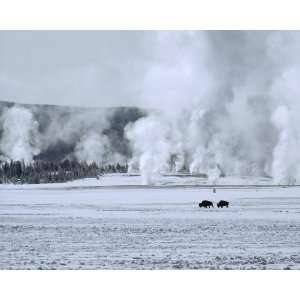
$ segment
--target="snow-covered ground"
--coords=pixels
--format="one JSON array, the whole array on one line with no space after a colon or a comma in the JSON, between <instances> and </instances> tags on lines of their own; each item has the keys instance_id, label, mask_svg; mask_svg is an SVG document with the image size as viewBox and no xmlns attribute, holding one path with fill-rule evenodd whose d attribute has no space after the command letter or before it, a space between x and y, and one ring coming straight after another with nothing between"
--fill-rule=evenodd
<instances>
[{"instance_id":1,"label":"snow-covered ground","mask_svg":"<svg viewBox=\"0 0 300 300\"><path fill-rule=\"evenodd\" d=\"M41 189L66 188L80 188L116 186L129 187L137 186L138 187L143 185L141 176L137 174L106 174L98 180L94 178L89 178L77 180L71 182L47 184L16 185L10 184L4 186L3 188L8 189L10 188L15 189L32 189L36 188ZM187 186L212 185L205 178L189 175L178 174L180 175L158 175L154 177L152 187L179 186ZM270 178L258 177L226 177L222 178L219 178L215 184L220 185L272 185L272 181Z\"/></svg>"},{"instance_id":2,"label":"snow-covered ground","mask_svg":"<svg viewBox=\"0 0 300 300\"><path fill-rule=\"evenodd\" d=\"M140 178L136 176L108 175L98 180L88 179L65 184L23 185L0 185L0 269L227 269L300 269L300 187L219 187L214 195L210 187L195 187L199 179L194 177L177 177L165 176L158 180L155 187L139 186ZM200 209L197 204L203 199L209 199L215 202L221 199L227 200L231 203L228 209ZM233 183L244 184L242 179ZM265 180L259 180L260 185Z\"/></svg>"}]
</instances>

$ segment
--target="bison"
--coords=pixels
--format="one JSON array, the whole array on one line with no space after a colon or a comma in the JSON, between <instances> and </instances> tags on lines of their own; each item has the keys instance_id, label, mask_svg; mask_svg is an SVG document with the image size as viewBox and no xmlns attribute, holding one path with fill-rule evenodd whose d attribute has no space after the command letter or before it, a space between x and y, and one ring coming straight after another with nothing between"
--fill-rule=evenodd
<instances>
[{"instance_id":1,"label":"bison","mask_svg":"<svg viewBox=\"0 0 300 300\"><path fill-rule=\"evenodd\" d=\"M228 209L229 203L228 201L220 200L217 205L218 209L219 208L227 207Z\"/></svg>"},{"instance_id":2,"label":"bison","mask_svg":"<svg viewBox=\"0 0 300 300\"><path fill-rule=\"evenodd\" d=\"M204 200L200 203L199 204L200 209L202 207L207 208L214 207L212 202L207 200Z\"/></svg>"}]
</instances>

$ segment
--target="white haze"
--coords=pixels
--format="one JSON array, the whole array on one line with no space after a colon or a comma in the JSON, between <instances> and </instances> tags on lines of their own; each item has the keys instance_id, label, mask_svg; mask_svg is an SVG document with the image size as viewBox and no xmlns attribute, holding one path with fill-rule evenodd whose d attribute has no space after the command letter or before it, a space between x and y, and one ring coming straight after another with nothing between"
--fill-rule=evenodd
<instances>
[{"instance_id":1,"label":"white haze","mask_svg":"<svg viewBox=\"0 0 300 300\"><path fill-rule=\"evenodd\" d=\"M26 108L19 105L14 105L13 107L5 109L0 120L0 127L4 131L0 140L0 150L4 155L0 159L5 160L23 160L27 162L33 161L34 157L48 148L62 142L68 145L75 143L75 148L71 158L75 158L81 161L87 161L88 163L95 162L99 164L120 163L124 163L125 158L121 154L112 151L112 147L108 138L103 132L109 125L110 112L103 110L84 110L80 111L74 110L70 114L60 113L49 113L44 115L50 117L50 123L42 133L38 129L39 125L37 120L35 120L33 112L38 113L41 107Z\"/></svg>"},{"instance_id":2,"label":"white haze","mask_svg":"<svg viewBox=\"0 0 300 300\"><path fill-rule=\"evenodd\" d=\"M272 176L276 183L295 183L300 181L298 145L300 136L299 116L299 62L298 53L300 32L191 32L169 33L157 33L157 39L152 50L156 58L145 75L143 84L145 101L154 103L160 110L159 115L148 117L127 128L127 136L132 141L134 155L131 164L138 167L143 175L144 183L150 183L154 173L171 171L170 159L175 157L176 168L186 165L191 173L207 173L211 182L215 182L222 173L229 175Z\"/></svg>"},{"instance_id":3,"label":"white haze","mask_svg":"<svg viewBox=\"0 0 300 300\"><path fill-rule=\"evenodd\" d=\"M101 78L105 78L105 69L110 74L109 90L105 88L105 95L98 91L102 103L109 107L109 99L118 98L121 105L134 104L138 106L153 108L148 116L127 126L126 135L131 144L132 156L128 158L119 157L117 153L113 153L107 138L102 132L106 125L106 116L98 117L92 115L87 120L77 116L60 128L54 120L45 134L32 139L36 126L29 113L24 111L19 111L22 129L15 132L10 128L16 122L15 111L8 111L2 119L4 133L1 142L1 151L11 158L22 158L29 160L44 147L58 139L67 140L79 134L80 138L75 150L76 157L83 160L103 162L128 160L131 171L140 171L145 184L151 184L157 173L175 172L206 173L210 182L216 183L220 175L257 176L272 176L275 183L300 183L300 155L298 149L300 138L300 83L300 32L281 32L221 31L199 32L173 31L171 32L142 32L136 35L134 44L138 50L126 46L125 57L122 50L127 37L131 33L126 32L123 39L110 45L115 56L119 52L123 57L115 59L107 54L103 58L107 63L89 73L88 82L84 81L85 90L92 90L93 86L98 84L97 75L101 68ZM122 70L115 74L112 70ZM72 99L71 91L68 98Z\"/></svg>"},{"instance_id":4,"label":"white haze","mask_svg":"<svg viewBox=\"0 0 300 300\"><path fill-rule=\"evenodd\" d=\"M85 161L89 163L95 162L101 165L124 163L125 159L121 154L112 152L111 147L109 140L106 135L98 133L91 131L90 133L83 135L79 142L76 145L74 154L76 158L80 161Z\"/></svg>"},{"instance_id":5,"label":"white haze","mask_svg":"<svg viewBox=\"0 0 300 300\"><path fill-rule=\"evenodd\" d=\"M7 110L3 115L1 119L3 131L3 135L0 141L0 149L4 155L4 159L7 158L14 160L24 160L25 162L29 162L32 160L33 156L39 154L40 142L38 134L38 123L34 119L32 114L30 110L20 107L16 106Z\"/></svg>"}]
</instances>

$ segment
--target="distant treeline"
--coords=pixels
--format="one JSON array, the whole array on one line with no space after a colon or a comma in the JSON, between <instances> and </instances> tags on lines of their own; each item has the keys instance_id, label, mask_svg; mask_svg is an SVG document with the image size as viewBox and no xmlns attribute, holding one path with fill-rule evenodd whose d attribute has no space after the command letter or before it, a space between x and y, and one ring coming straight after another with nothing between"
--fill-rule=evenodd
<instances>
[{"instance_id":1,"label":"distant treeline","mask_svg":"<svg viewBox=\"0 0 300 300\"><path fill-rule=\"evenodd\" d=\"M24 163L24 161L20 161L0 162L0 184L10 183L19 184L33 184L48 183L65 182L85 178L89 178L93 177L99 179L102 174L107 173L126 173L128 169L128 165L122 165L118 163L114 165L110 164L104 166L100 166L96 163L80 162L76 160L69 160L67 159L61 162L43 161L35 161L31 163Z\"/></svg>"}]
</instances>

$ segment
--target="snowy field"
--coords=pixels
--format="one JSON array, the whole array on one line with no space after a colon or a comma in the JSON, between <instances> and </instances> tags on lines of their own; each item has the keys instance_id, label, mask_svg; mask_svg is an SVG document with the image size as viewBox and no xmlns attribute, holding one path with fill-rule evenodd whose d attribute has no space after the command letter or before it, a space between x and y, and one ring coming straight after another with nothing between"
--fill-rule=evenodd
<instances>
[{"instance_id":1,"label":"snowy field","mask_svg":"<svg viewBox=\"0 0 300 300\"><path fill-rule=\"evenodd\" d=\"M155 187L139 186L140 178L136 176L113 175L104 177L99 180L91 179L64 184L24 185L0 185L0 269L300 269L300 187L219 187L215 195L210 187L195 187L201 179L193 177L163 177ZM208 199L215 202L221 199L227 200L231 203L229 209L199 209L198 204L201 199ZM269 184L262 179L259 184ZM233 183L244 184L241 180Z\"/></svg>"}]
</instances>

